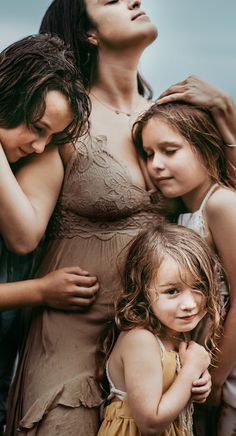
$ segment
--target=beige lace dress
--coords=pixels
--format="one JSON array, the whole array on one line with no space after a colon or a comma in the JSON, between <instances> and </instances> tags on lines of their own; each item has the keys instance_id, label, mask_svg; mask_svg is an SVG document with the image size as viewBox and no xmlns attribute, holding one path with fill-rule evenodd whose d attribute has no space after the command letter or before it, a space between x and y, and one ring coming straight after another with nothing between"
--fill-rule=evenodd
<instances>
[{"instance_id":1,"label":"beige lace dress","mask_svg":"<svg viewBox=\"0 0 236 436\"><path fill-rule=\"evenodd\" d=\"M92 436L97 433L99 408L102 401L100 391L95 380L95 352L98 338L108 317L112 316L114 300L120 289L120 271L127 243L142 229L159 221L157 206L152 204L149 192L137 186L133 185L127 167L110 154L106 145L106 136L93 136L78 144L67 165L63 188L49 227L46 247L41 265L37 275L42 275L61 267L78 265L99 278L100 290L96 301L86 313L66 313L48 308L37 308L33 314L33 319L21 358L10 400L7 432L7 436L19 435L36 436Z\"/></svg>"}]
</instances>

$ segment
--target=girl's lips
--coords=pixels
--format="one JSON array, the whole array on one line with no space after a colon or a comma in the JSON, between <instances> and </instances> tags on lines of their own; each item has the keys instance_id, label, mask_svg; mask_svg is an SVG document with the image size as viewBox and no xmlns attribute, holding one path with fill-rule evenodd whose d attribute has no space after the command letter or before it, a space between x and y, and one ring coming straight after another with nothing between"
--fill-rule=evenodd
<instances>
[{"instance_id":1,"label":"girl's lips","mask_svg":"<svg viewBox=\"0 0 236 436\"><path fill-rule=\"evenodd\" d=\"M159 183L163 183L172 179L172 177L162 177L155 180L157 181L155 182Z\"/></svg>"},{"instance_id":2,"label":"girl's lips","mask_svg":"<svg viewBox=\"0 0 236 436\"><path fill-rule=\"evenodd\" d=\"M191 315L183 317L180 317L178 318L184 321L192 321L196 316L196 314L192 314L194 315Z\"/></svg>"},{"instance_id":3,"label":"girl's lips","mask_svg":"<svg viewBox=\"0 0 236 436\"><path fill-rule=\"evenodd\" d=\"M20 152L22 156L26 156L30 153L25 152L23 149L19 148Z\"/></svg>"}]
</instances>

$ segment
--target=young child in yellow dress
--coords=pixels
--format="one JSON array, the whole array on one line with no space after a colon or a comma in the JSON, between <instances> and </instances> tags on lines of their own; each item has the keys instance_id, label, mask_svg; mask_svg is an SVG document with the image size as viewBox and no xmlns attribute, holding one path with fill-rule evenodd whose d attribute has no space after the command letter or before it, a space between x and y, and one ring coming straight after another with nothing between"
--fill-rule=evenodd
<instances>
[{"instance_id":1,"label":"young child in yellow dress","mask_svg":"<svg viewBox=\"0 0 236 436\"><path fill-rule=\"evenodd\" d=\"M230 296L230 307L226 314L224 325L224 333L219 344L220 351L218 365L211 371L212 379L212 388L210 404L216 408L220 408L217 413L216 428L213 433L219 436L232 435L236 427L236 337L234 333L236 326L236 224L236 170L227 159L227 148L234 146L228 146L224 143L211 115L207 110L182 103L161 105L155 104L139 119L134 129L134 139L137 147L146 161L148 171L155 185L166 198L178 198L182 203L183 211L177 216L178 223L194 230L203 237L218 255L223 266L226 276L222 281L220 288L222 303L225 305ZM209 423L209 410L207 419Z\"/></svg>"},{"instance_id":2,"label":"young child in yellow dress","mask_svg":"<svg viewBox=\"0 0 236 436\"><path fill-rule=\"evenodd\" d=\"M192 400L203 403L209 394L211 385L207 369L210 363L210 355L204 347L193 341L188 341L188 335L206 315L212 320L208 341L214 348L216 343L220 320L219 303L219 284L214 273L216 262L207 244L193 231L174 224L166 224L144 231L134 240L129 248L125 267L123 290L117 301L114 328L108 328L98 355L100 381L105 368L110 392L108 399L109 403L104 410L104 417L98 436L172 435L192 436Z\"/></svg>"}]
</instances>

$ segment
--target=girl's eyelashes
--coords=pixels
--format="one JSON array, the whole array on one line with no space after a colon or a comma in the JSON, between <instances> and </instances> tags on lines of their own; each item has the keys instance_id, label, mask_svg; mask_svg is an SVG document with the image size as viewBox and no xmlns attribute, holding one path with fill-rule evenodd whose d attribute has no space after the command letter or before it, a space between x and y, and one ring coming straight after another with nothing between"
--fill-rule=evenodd
<instances>
[{"instance_id":1,"label":"girl's eyelashes","mask_svg":"<svg viewBox=\"0 0 236 436\"><path fill-rule=\"evenodd\" d=\"M105 5L109 5L114 3L118 3L119 0L111 0L105 3L107 4Z\"/></svg>"},{"instance_id":2,"label":"girl's eyelashes","mask_svg":"<svg viewBox=\"0 0 236 436\"><path fill-rule=\"evenodd\" d=\"M40 134L42 134L44 129L40 126L36 124L31 124L31 130L32 130L37 133Z\"/></svg>"},{"instance_id":3,"label":"girl's eyelashes","mask_svg":"<svg viewBox=\"0 0 236 436\"><path fill-rule=\"evenodd\" d=\"M170 147L166 148L164 148L158 152L167 156L170 156L174 154L178 149L176 148L171 147L171 148ZM155 151L151 151L147 150L144 149L145 155L146 153L146 158L148 159L152 159L155 154Z\"/></svg>"},{"instance_id":4,"label":"girl's eyelashes","mask_svg":"<svg viewBox=\"0 0 236 436\"><path fill-rule=\"evenodd\" d=\"M174 287L170 287L172 288L165 289L163 292L164 294L172 296L175 296L182 292L183 290L182 288ZM202 284L196 284L196 287L195 285L191 286L191 290L196 293L203 294L203 288Z\"/></svg>"},{"instance_id":5,"label":"girl's eyelashes","mask_svg":"<svg viewBox=\"0 0 236 436\"><path fill-rule=\"evenodd\" d=\"M167 155L173 155L177 150L177 148L165 148L163 151L164 154Z\"/></svg>"},{"instance_id":6,"label":"girl's eyelashes","mask_svg":"<svg viewBox=\"0 0 236 436\"><path fill-rule=\"evenodd\" d=\"M178 292L180 292L178 288L174 287L173 288L169 288L164 291L165 294L169 295L174 296L178 294L180 293Z\"/></svg>"}]
</instances>

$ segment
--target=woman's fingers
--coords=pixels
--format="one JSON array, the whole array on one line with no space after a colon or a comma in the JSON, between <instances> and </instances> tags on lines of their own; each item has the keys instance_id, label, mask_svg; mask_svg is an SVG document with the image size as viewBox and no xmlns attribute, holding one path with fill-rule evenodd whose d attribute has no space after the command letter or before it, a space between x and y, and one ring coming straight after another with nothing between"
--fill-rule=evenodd
<instances>
[{"instance_id":1,"label":"woman's fingers","mask_svg":"<svg viewBox=\"0 0 236 436\"><path fill-rule=\"evenodd\" d=\"M185 82L180 82L174 85L173 85L163 92L160 95L157 100L157 103L165 97L175 94L183 93L187 90L186 87Z\"/></svg>"},{"instance_id":2,"label":"woman's fingers","mask_svg":"<svg viewBox=\"0 0 236 436\"><path fill-rule=\"evenodd\" d=\"M232 100L221 91L216 88L208 83L202 80L195 76L190 76L185 80L173 85L163 92L157 100L157 104L161 104L176 101L182 101L207 108L211 110L216 107L224 112L229 110L231 104L233 108Z\"/></svg>"},{"instance_id":3,"label":"woman's fingers","mask_svg":"<svg viewBox=\"0 0 236 436\"><path fill-rule=\"evenodd\" d=\"M181 93L172 93L157 99L156 103L159 105L167 103L170 103L176 101L183 101L181 100L187 101L186 96L187 95L183 92Z\"/></svg>"}]
</instances>

